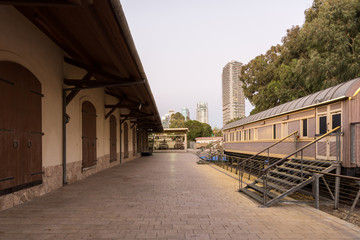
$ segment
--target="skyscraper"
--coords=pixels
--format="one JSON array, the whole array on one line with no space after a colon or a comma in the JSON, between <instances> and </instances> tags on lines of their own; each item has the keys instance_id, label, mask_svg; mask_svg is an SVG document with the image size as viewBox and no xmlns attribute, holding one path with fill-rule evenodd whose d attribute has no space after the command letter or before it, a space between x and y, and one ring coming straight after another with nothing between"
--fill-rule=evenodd
<instances>
[{"instance_id":1,"label":"skyscraper","mask_svg":"<svg viewBox=\"0 0 360 240\"><path fill-rule=\"evenodd\" d=\"M197 121L204 123L208 123L208 103L202 102L198 102L197 105Z\"/></svg>"},{"instance_id":2,"label":"skyscraper","mask_svg":"<svg viewBox=\"0 0 360 240\"><path fill-rule=\"evenodd\" d=\"M190 119L190 113L188 108L184 107L183 107L181 111L181 114L184 116L185 120Z\"/></svg>"},{"instance_id":3,"label":"skyscraper","mask_svg":"<svg viewBox=\"0 0 360 240\"><path fill-rule=\"evenodd\" d=\"M227 63L223 69L222 78L222 89L223 111L223 126L227 122L235 118L240 118L245 117L245 100L244 93L242 87L242 83L239 79L242 63L236 61L232 61Z\"/></svg>"}]
</instances>

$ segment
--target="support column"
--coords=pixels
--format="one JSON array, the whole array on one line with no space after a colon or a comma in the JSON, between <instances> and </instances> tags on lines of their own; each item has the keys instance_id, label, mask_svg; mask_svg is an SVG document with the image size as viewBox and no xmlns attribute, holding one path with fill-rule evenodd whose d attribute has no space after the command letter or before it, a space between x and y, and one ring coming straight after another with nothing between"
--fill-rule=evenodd
<instances>
[{"instance_id":1,"label":"support column","mask_svg":"<svg viewBox=\"0 0 360 240\"><path fill-rule=\"evenodd\" d=\"M314 176L315 178L314 186L315 198L315 208L318 209L319 209L319 176L318 174Z\"/></svg>"},{"instance_id":2,"label":"support column","mask_svg":"<svg viewBox=\"0 0 360 240\"><path fill-rule=\"evenodd\" d=\"M338 209L339 201L339 197L340 181L340 177L335 177L335 191L334 208L337 209ZM341 165L337 166L336 170L336 174L339 175L341 174L341 166L339 166Z\"/></svg>"}]
</instances>

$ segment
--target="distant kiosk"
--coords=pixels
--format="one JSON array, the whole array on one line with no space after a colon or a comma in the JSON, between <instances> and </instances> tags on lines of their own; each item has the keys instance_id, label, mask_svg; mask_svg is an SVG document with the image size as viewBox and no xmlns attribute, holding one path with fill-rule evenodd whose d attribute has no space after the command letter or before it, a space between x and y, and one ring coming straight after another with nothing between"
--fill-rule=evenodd
<instances>
[{"instance_id":1,"label":"distant kiosk","mask_svg":"<svg viewBox=\"0 0 360 240\"><path fill-rule=\"evenodd\" d=\"M151 149L151 145L152 147L153 152L187 152L187 132L190 130L187 128L165 128L163 132L161 133L156 133L150 136L149 139L149 146Z\"/></svg>"}]
</instances>

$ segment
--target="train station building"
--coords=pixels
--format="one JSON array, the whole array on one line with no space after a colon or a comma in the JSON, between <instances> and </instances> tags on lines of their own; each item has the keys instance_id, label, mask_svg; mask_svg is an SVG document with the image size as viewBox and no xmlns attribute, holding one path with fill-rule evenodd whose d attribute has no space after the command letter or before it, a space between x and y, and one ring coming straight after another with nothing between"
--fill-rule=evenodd
<instances>
[{"instance_id":1,"label":"train station building","mask_svg":"<svg viewBox=\"0 0 360 240\"><path fill-rule=\"evenodd\" d=\"M148 150L147 137L149 132L163 130L155 101L128 27L120 2L113 0L91 0L39 1L8 1L0 6L0 150L0 210L5 209L53 191L69 183L73 183L105 169L130 161L140 156L142 152Z\"/></svg>"}]
</instances>

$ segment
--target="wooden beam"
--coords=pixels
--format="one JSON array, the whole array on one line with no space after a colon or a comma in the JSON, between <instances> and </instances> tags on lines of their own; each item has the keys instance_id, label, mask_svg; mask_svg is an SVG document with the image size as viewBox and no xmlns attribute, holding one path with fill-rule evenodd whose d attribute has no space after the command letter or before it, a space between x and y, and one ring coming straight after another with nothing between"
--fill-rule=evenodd
<instances>
[{"instance_id":1,"label":"wooden beam","mask_svg":"<svg viewBox=\"0 0 360 240\"><path fill-rule=\"evenodd\" d=\"M74 90L72 91L67 95L66 100L66 106L68 105L79 92L81 90ZM82 83L80 82L85 82L89 80L91 78L92 74L92 72L89 72L82 78L83 79L78 82Z\"/></svg>"},{"instance_id":2,"label":"wooden beam","mask_svg":"<svg viewBox=\"0 0 360 240\"><path fill-rule=\"evenodd\" d=\"M117 105L113 105L116 107L114 107L106 114L105 119L105 120L118 108L115 106L120 105L124 99L122 99L120 100L119 101Z\"/></svg>"},{"instance_id":3,"label":"wooden beam","mask_svg":"<svg viewBox=\"0 0 360 240\"><path fill-rule=\"evenodd\" d=\"M105 94L115 97L119 99L119 98L123 99L121 98L125 98L126 101L136 104L140 104L140 103L144 106L148 105L146 104L148 103L143 103L139 100L134 100L130 99L125 95L118 95L113 93L109 91L105 91Z\"/></svg>"},{"instance_id":4,"label":"wooden beam","mask_svg":"<svg viewBox=\"0 0 360 240\"><path fill-rule=\"evenodd\" d=\"M96 88L111 87L125 87L129 86L136 85L144 84L145 82L146 81L143 81L139 82L120 82L108 84L105 84L93 86L78 87L63 89L68 91L71 90L75 90L92 89Z\"/></svg>"},{"instance_id":5,"label":"wooden beam","mask_svg":"<svg viewBox=\"0 0 360 240\"><path fill-rule=\"evenodd\" d=\"M125 117L124 119L120 120L120 127L121 125L121 124L125 122L129 117Z\"/></svg>"},{"instance_id":6,"label":"wooden beam","mask_svg":"<svg viewBox=\"0 0 360 240\"><path fill-rule=\"evenodd\" d=\"M139 104L136 105L132 104L118 104L114 105L105 105L105 108L126 108L133 109L137 109L139 108Z\"/></svg>"},{"instance_id":7,"label":"wooden beam","mask_svg":"<svg viewBox=\"0 0 360 240\"><path fill-rule=\"evenodd\" d=\"M82 5L89 5L93 4L93 0L0 0L0 4L22 5L24 6L28 5L35 6L69 6L73 5L77 6Z\"/></svg>"},{"instance_id":8,"label":"wooden beam","mask_svg":"<svg viewBox=\"0 0 360 240\"><path fill-rule=\"evenodd\" d=\"M103 76L101 77L107 78L118 82L140 82L135 80L137 79L132 78L128 79L124 78L120 78L120 77L116 75L105 71L101 69L97 68L93 66L90 66L80 62L67 57L64 57L64 61L69 64L95 73L96 74Z\"/></svg>"},{"instance_id":9,"label":"wooden beam","mask_svg":"<svg viewBox=\"0 0 360 240\"><path fill-rule=\"evenodd\" d=\"M130 115L122 115L128 118L134 118L139 119L153 117L156 115L139 115L141 116L137 115L133 115L129 114Z\"/></svg>"},{"instance_id":10,"label":"wooden beam","mask_svg":"<svg viewBox=\"0 0 360 240\"><path fill-rule=\"evenodd\" d=\"M64 79L64 83L67 85L72 86L92 86L108 84L115 84L119 82L110 81L94 80L95 79L91 80L84 81L80 79Z\"/></svg>"}]
</instances>

